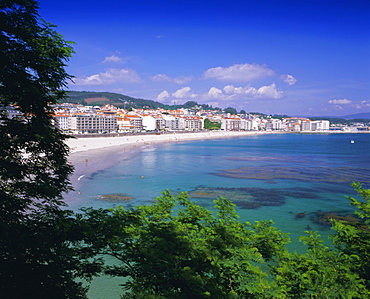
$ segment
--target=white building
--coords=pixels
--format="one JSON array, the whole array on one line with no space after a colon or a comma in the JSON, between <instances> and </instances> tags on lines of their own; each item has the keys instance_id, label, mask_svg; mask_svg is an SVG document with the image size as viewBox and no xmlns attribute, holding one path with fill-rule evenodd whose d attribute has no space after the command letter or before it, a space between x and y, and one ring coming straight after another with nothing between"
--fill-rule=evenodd
<instances>
[{"instance_id":1,"label":"white building","mask_svg":"<svg viewBox=\"0 0 370 299\"><path fill-rule=\"evenodd\" d=\"M326 120L320 120L316 121L312 121L312 131L324 131L329 130L330 126L330 122Z\"/></svg>"},{"instance_id":2,"label":"white building","mask_svg":"<svg viewBox=\"0 0 370 299\"><path fill-rule=\"evenodd\" d=\"M191 131L195 131L202 130L204 127L204 119L200 117L194 116L187 116L189 117L184 117L185 125L185 130Z\"/></svg>"},{"instance_id":3,"label":"white building","mask_svg":"<svg viewBox=\"0 0 370 299\"><path fill-rule=\"evenodd\" d=\"M283 124L282 120L278 119L269 119L265 124L265 129L270 131L281 130L282 130L283 126Z\"/></svg>"},{"instance_id":4,"label":"white building","mask_svg":"<svg viewBox=\"0 0 370 299\"><path fill-rule=\"evenodd\" d=\"M184 130L185 128L185 122L184 118L171 115L163 115L165 129L169 131L173 131Z\"/></svg>"},{"instance_id":5,"label":"white building","mask_svg":"<svg viewBox=\"0 0 370 299\"><path fill-rule=\"evenodd\" d=\"M117 120L118 132L121 133L130 132L134 132L135 130L135 126L132 125L129 118L122 117L118 117Z\"/></svg>"},{"instance_id":6,"label":"white building","mask_svg":"<svg viewBox=\"0 0 370 299\"><path fill-rule=\"evenodd\" d=\"M143 120L142 116L138 115L139 114L131 113L131 112L127 114L126 113L125 118L126 118L130 120L130 124L134 127L134 131L139 132L143 130Z\"/></svg>"},{"instance_id":7,"label":"white building","mask_svg":"<svg viewBox=\"0 0 370 299\"><path fill-rule=\"evenodd\" d=\"M301 131L312 131L312 122L310 121L302 121L301 124Z\"/></svg>"},{"instance_id":8,"label":"white building","mask_svg":"<svg viewBox=\"0 0 370 299\"><path fill-rule=\"evenodd\" d=\"M258 121L254 120L246 120L246 130L249 131L257 131L259 127L259 125Z\"/></svg>"},{"instance_id":9,"label":"white building","mask_svg":"<svg viewBox=\"0 0 370 299\"><path fill-rule=\"evenodd\" d=\"M152 131L157 130L159 131L165 128L165 122L162 116L163 115L144 115L146 116L142 116L142 121L143 129L148 131Z\"/></svg>"},{"instance_id":10,"label":"white building","mask_svg":"<svg viewBox=\"0 0 370 299\"><path fill-rule=\"evenodd\" d=\"M241 130L242 127L241 122L241 118L237 117L224 117L221 121L221 130L226 130L237 131Z\"/></svg>"},{"instance_id":11,"label":"white building","mask_svg":"<svg viewBox=\"0 0 370 299\"><path fill-rule=\"evenodd\" d=\"M54 116L56 117L55 118L57 123L58 128L63 131L70 131L71 129L71 115L65 114L58 114Z\"/></svg>"},{"instance_id":12,"label":"white building","mask_svg":"<svg viewBox=\"0 0 370 299\"><path fill-rule=\"evenodd\" d=\"M75 114L70 117L70 129L68 129L74 133L80 134L83 133L96 133L113 132L117 132L117 117L113 116L94 114Z\"/></svg>"}]
</instances>

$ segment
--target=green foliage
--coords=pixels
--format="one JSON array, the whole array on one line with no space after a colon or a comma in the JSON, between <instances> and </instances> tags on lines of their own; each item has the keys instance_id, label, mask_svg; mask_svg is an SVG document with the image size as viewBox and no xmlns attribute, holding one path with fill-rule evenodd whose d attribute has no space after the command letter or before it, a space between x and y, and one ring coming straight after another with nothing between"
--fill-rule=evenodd
<instances>
[{"instance_id":1,"label":"green foliage","mask_svg":"<svg viewBox=\"0 0 370 299\"><path fill-rule=\"evenodd\" d=\"M183 104L184 108L191 108L199 105L198 104L198 103L194 101L187 101L187 102Z\"/></svg>"},{"instance_id":2,"label":"green foliage","mask_svg":"<svg viewBox=\"0 0 370 299\"><path fill-rule=\"evenodd\" d=\"M234 206L230 201L222 198L215 201L217 213L214 217L210 211L197 205L190 201L187 194L183 193L175 197L166 190L162 196L157 198L155 204L130 209L118 208L109 211L103 210L98 211L87 210L86 222L95 224L90 241L96 250L99 246L102 254L108 254L117 258L120 262L113 266L107 266L106 271L109 275L128 277L128 281L123 284L127 297L138 298L145 296L151 298L267 298L273 293L273 289L265 278L266 274L255 264L262 261L262 256L254 246L250 239L251 233L244 224L238 221Z\"/></svg>"},{"instance_id":3,"label":"green foliage","mask_svg":"<svg viewBox=\"0 0 370 299\"><path fill-rule=\"evenodd\" d=\"M279 115L275 114L274 113L273 118L277 119L281 119L288 118L291 116L285 115Z\"/></svg>"},{"instance_id":4,"label":"green foliage","mask_svg":"<svg viewBox=\"0 0 370 299\"><path fill-rule=\"evenodd\" d=\"M180 105L180 107L185 108L192 108L199 107L204 110L219 110L219 108L214 108L211 106L207 104L198 104L197 102L193 101L188 101L182 105Z\"/></svg>"},{"instance_id":5,"label":"green foliage","mask_svg":"<svg viewBox=\"0 0 370 299\"><path fill-rule=\"evenodd\" d=\"M204 129L209 130L219 130L221 127L221 123L215 122L211 122L207 117L204 121Z\"/></svg>"},{"instance_id":6,"label":"green foliage","mask_svg":"<svg viewBox=\"0 0 370 299\"><path fill-rule=\"evenodd\" d=\"M253 229L252 234L253 246L257 248L263 257L267 261L275 261L283 256L287 253L285 246L286 244L290 243L290 239L287 233L283 233L272 226L273 222L271 221L256 221L253 225L248 222L246 224Z\"/></svg>"},{"instance_id":7,"label":"green foliage","mask_svg":"<svg viewBox=\"0 0 370 299\"><path fill-rule=\"evenodd\" d=\"M86 290L74 280L78 276L90 276L97 268L89 262L85 264L81 259L88 258L83 248L75 247L83 236L72 228L75 221L69 212L60 210L62 193L71 189L68 178L74 169L67 162L68 147L63 142L67 136L53 126L52 105L63 99L66 95L62 89L71 77L64 70L65 64L73 52L69 43L64 41L52 26L39 18L37 2L32 0L0 1L0 141L0 293L2 298L84 298ZM10 105L16 109L17 116L13 118L9 117L7 111Z\"/></svg>"},{"instance_id":8,"label":"green foliage","mask_svg":"<svg viewBox=\"0 0 370 299\"><path fill-rule=\"evenodd\" d=\"M282 293L282 298L351 298L355 297L364 298L367 293L362 281L357 274L352 271L352 264L357 258L334 250L330 250L328 247L323 245L319 235L314 232L307 231L307 236L301 237L301 241L308 245L308 251L303 254L286 252L280 257L278 266L273 267L277 283Z\"/></svg>"},{"instance_id":9,"label":"green foliage","mask_svg":"<svg viewBox=\"0 0 370 299\"><path fill-rule=\"evenodd\" d=\"M68 91L66 98L60 101L62 103L72 103L84 105L94 105L101 106L107 104L111 104L121 108L140 108L147 107L151 109L163 108L170 107L161 103L150 100L146 100L132 97L125 95L115 93L107 92L101 92L79 91ZM85 100L90 98L104 98L109 100L107 101L99 101L90 103L86 103Z\"/></svg>"},{"instance_id":10,"label":"green foliage","mask_svg":"<svg viewBox=\"0 0 370 299\"><path fill-rule=\"evenodd\" d=\"M268 116L267 115L263 113L255 112L250 112L250 114L259 116L264 118Z\"/></svg>"},{"instance_id":11,"label":"green foliage","mask_svg":"<svg viewBox=\"0 0 370 299\"><path fill-rule=\"evenodd\" d=\"M123 298L322 298L366 298L370 295L368 287L369 219L369 190L363 189L360 184L353 185L364 200L350 199L352 204L358 207L357 215L365 220L361 225L334 222L334 228L337 232L333 239L338 248L328 248L316 232L307 231L305 236L300 239L307 247L306 253L289 252L284 246L290 242L288 235L275 228L272 221L258 221L253 224L240 222L233 203L223 197L214 201L215 205L213 212L192 202L185 192L175 197L167 190L151 205L125 209L121 207L108 210L100 210L86 209L82 219L90 230L85 241L91 251L110 255L117 258L117 263L105 267L105 273L114 276L121 276L128 279L122 284L125 292Z\"/></svg>"},{"instance_id":12,"label":"green foliage","mask_svg":"<svg viewBox=\"0 0 370 299\"><path fill-rule=\"evenodd\" d=\"M333 226L332 229L336 232L331 238L336 248L331 249L324 245L318 234L314 232L307 231L307 236L301 237L301 241L305 243L308 247L307 253L302 254L286 252L278 258L278 265L273 267L273 271L280 289L284 298L369 298L370 294L370 269L369 257L370 249L370 230L369 226L370 222L370 190L363 188L361 184L357 183L352 184L360 199L349 197L350 203L358 209L354 213L364 221L355 222L337 221L332 219Z\"/></svg>"},{"instance_id":13,"label":"green foliage","mask_svg":"<svg viewBox=\"0 0 370 299\"><path fill-rule=\"evenodd\" d=\"M356 119L352 119L351 121L352 125L354 123L368 123L368 124L370 123L370 119L368 118L354 118Z\"/></svg>"},{"instance_id":14,"label":"green foliage","mask_svg":"<svg viewBox=\"0 0 370 299\"><path fill-rule=\"evenodd\" d=\"M237 112L235 108L229 107L225 109L224 112L227 113L233 114L237 114Z\"/></svg>"},{"instance_id":15,"label":"green foliage","mask_svg":"<svg viewBox=\"0 0 370 299\"><path fill-rule=\"evenodd\" d=\"M352 264L352 270L365 280L367 289L370 290L370 189L364 189L360 183L353 183L352 185L357 192L359 198L348 197L351 205L356 207L357 209L354 213L363 221L351 223L343 221L339 222L339 221L332 220L333 226L333 230L337 233L331 238L339 251L349 255L353 255L357 257Z\"/></svg>"},{"instance_id":16,"label":"green foliage","mask_svg":"<svg viewBox=\"0 0 370 299\"><path fill-rule=\"evenodd\" d=\"M72 103L84 105L93 105L102 106L106 104L111 104L121 108L137 108L139 109L144 108L155 109L159 108L173 110L171 109L186 108L193 108L198 107L199 109L210 110L217 110L220 108L213 108L206 104L199 104L194 101L189 101L181 105L166 105L156 101L143 99L135 98L129 96L116 93L106 92L79 91L78 91L68 91L66 98L60 100L60 103ZM89 99L90 98L95 99L104 98L109 101L98 101L90 103L86 103L85 99Z\"/></svg>"},{"instance_id":17,"label":"green foliage","mask_svg":"<svg viewBox=\"0 0 370 299\"><path fill-rule=\"evenodd\" d=\"M0 15L1 29L0 44L2 67L0 71L0 95L1 109L0 113L1 159L0 175L1 181L1 195L10 199L4 201L4 205L12 205L17 198L17 206L8 206L8 212L14 213L23 212L29 208L34 199L44 199L55 204L61 192L69 190L68 176L72 171L72 167L65 162L68 149L62 141L66 138L61 132L53 127L52 110L51 104L56 103L58 99L63 98L64 94L61 89L70 77L64 70L65 62L73 52L71 48L52 28L49 24L43 23L38 19L36 1L29 1L7 1L0 6ZM16 118L9 118L5 108L10 105L15 105L20 116Z\"/></svg>"}]
</instances>

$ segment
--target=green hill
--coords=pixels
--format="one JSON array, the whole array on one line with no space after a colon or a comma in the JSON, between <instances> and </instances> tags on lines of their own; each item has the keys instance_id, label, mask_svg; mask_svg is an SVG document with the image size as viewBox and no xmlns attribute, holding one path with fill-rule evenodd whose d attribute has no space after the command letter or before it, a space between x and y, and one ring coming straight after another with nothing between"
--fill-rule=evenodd
<instances>
[{"instance_id":1,"label":"green hill","mask_svg":"<svg viewBox=\"0 0 370 299\"><path fill-rule=\"evenodd\" d=\"M108 92L99 92L77 91L68 91L67 94L68 97L65 102L86 105L94 105L101 106L107 104L114 105L121 108L141 108L145 107L153 109L160 108L165 108L166 105L150 100L139 99L127 96L120 94Z\"/></svg>"},{"instance_id":2,"label":"green hill","mask_svg":"<svg viewBox=\"0 0 370 299\"><path fill-rule=\"evenodd\" d=\"M189 101L181 105L166 105L152 100L148 100L136 98L116 93L106 92L73 91L67 91L68 98L63 102L65 102L85 105L102 106L108 104L110 104L120 108L143 108L154 109L161 108L165 109L188 108L195 108L209 110L219 110L219 108L213 108L206 104L199 104L193 101Z\"/></svg>"}]
</instances>

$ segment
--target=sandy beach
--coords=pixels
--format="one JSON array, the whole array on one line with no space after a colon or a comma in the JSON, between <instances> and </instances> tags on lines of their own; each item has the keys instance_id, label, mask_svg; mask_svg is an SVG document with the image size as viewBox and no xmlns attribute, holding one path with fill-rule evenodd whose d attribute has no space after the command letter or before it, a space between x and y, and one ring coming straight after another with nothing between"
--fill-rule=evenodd
<instances>
[{"instance_id":1,"label":"sandy beach","mask_svg":"<svg viewBox=\"0 0 370 299\"><path fill-rule=\"evenodd\" d=\"M271 134L274 132L254 131L211 131L207 132L179 133L169 133L157 135L138 135L118 137L107 137L85 138L68 139L66 143L70 147L72 155L77 152L86 151L117 146L122 146L130 148L137 146L149 145L159 143L177 142L184 141L202 139L229 138L265 134Z\"/></svg>"},{"instance_id":2,"label":"sandy beach","mask_svg":"<svg viewBox=\"0 0 370 299\"><path fill-rule=\"evenodd\" d=\"M180 133L169 133L158 135L139 135L119 137L107 137L85 138L67 139L66 144L70 147L69 163L74 164L75 170L70 179L75 191L64 196L67 201L69 197L75 197L78 193L79 182L84 179L102 170L110 167L118 163L123 160L128 159L144 148L160 146L175 142L181 142L195 140L230 138L267 134L272 134L275 132L264 132L259 131L255 132L247 131L212 131L208 132Z\"/></svg>"}]
</instances>

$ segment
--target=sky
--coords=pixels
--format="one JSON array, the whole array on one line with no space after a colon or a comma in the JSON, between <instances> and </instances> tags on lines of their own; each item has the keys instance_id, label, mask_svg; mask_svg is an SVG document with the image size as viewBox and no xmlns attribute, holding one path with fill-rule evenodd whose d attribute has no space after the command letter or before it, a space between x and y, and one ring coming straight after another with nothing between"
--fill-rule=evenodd
<instances>
[{"instance_id":1,"label":"sky","mask_svg":"<svg viewBox=\"0 0 370 299\"><path fill-rule=\"evenodd\" d=\"M341 116L370 111L370 0L253 0L204 1L164 0L112 0L98 1L76 0L39 0L40 17L57 26L56 30L68 41L73 41L75 53L68 63L67 70L75 79L67 85L70 90L81 91L107 91L168 104L180 104L191 101L223 108L232 107L240 111L297 116Z\"/></svg>"}]
</instances>

